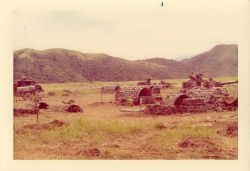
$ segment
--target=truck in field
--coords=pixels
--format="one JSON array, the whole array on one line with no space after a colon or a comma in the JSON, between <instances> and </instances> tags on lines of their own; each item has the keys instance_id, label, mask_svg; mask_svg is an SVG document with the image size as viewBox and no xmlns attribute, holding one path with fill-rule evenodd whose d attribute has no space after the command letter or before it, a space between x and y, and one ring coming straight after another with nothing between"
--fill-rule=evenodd
<instances>
[{"instance_id":1,"label":"truck in field","mask_svg":"<svg viewBox=\"0 0 250 171\"><path fill-rule=\"evenodd\" d=\"M29 100L33 98L37 93L42 92L44 91L41 86L34 81L35 80L29 79L20 79L22 80L18 80L14 81L14 87L13 85L14 96L18 97L22 97L25 100Z\"/></svg>"}]
</instances>

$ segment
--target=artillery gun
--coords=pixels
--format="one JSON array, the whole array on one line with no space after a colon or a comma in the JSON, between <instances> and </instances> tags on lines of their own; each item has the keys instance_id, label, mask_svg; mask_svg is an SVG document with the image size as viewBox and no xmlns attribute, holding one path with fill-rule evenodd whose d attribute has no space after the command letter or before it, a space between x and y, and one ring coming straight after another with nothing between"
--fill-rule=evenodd
<instances>
[{"instance_id":1,"label":"artillery gun","mask_svg":"<svg viewBox=\"0 0 250 171\"><path fill-rule=\"evenodd\" d=\"M193 72L189 75L190 79L189 80L182 83L182 88L186 90L189 89L196 87L196 86L201 87L211 88L214 87L223 87L224 85L237 84L238 82L239 81L226 82L222 82L214 81L211 76L208 80L203 79L203 73L201 74L194 74Z\"/></svg>"},{"instance_id":2,"label":"artillery gun","mask_svg":"<svg viewBox=\"0 0 250 171\"><path fill-rule=\"evenodd\" d=\"M162 80L161 80L159 84L159 86L161 86L163 88L168 88L172 87L172 84L168 82L166 82Z\"/></svg>"},{"instance_id":3,"label":"artillery gun","mask_svg":"<svg viewBox=\"0 0 250 171\"><path fill-rule=\"evenodd\" d=\"M203 86L208 88L217 87L223 87L224 85L237 84L238 82L239 81L225 82L221 82L209 80L210 81L205 81L203 84Z\"/></svg>"},{"instance_id":4,"label":"artillery gun","mask_svg":"<svg viewBox=\"0 0 250 171\"><path fill-rule=\"evenodd\" d=\"M148 80L142 81L137 83L138 86L145 85L151 85L151 79L146 79Z\"/></svg>"},{"instance_id":5,"label":"artillery gun","mask_svg":"<svg viewBox=\"0 0 250 171\"><path fill-rule=\"evenodd\" d=\"M152 84L151 79L146 79L148 80L142 81L137 83L138 86L152 86L150 85L158 86L162 88L168 88L172 87L172 84L168 82L166 82L162 80L161 79L160 83L153 83Z\"/></svg>"},{"instance_id":6,"label":"artillery gun","mask_svg":"<svg viewBox=\"0 0 250 171\"><path fill-rule=\"evenodd\" d=\"M185 89L190 89L197 86L201 86L201 83L204 81L202 77L203 77L203 74L194 74L193 72L189 74L190 79L189 80L182 83L182 88Z\"/></svg>"},{"instance_id":7,"label":"artillery gun","mask_svg":"<svg viewBox=\"0 0 250 171\"><path fill-rule=\"evenodd\" d=\"M147 114L164 115L168 115L178 113L200 113L209 111L213 111L220 112L226 110L230 111L237 110L238 106L238 98L233 98L229 93L222 85L234 84L239 82L235 81L233 82L227 82L223 83L219 82L215 82L218 84L211 84L195 85L184 87L179 93L171 94L166 98L159 104L153 104L147 105L144 112ZM207 83L211 83L211 81ZM194 83L196 82L191 82Z\"/></svg>"}]
</instances>

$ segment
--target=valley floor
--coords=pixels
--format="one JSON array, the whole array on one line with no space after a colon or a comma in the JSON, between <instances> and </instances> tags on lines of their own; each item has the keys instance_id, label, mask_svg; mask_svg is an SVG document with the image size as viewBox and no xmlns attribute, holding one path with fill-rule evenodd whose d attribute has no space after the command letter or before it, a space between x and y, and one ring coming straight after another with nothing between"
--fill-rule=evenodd
<instances>
[{"instance_id":1,"label":"valley floor","mask_svg":"<svg viewBox=\"0 0 250 171\"><path fill-rule=\"evenodd\" d=\"M137 109L143 109L145 106L118 106L113 103L114 94L102 94L89 90L82 93L75 89L76 93L66 97L60 95L45 97L43 100L49 104L58 103L64 100L73 99L84 109L84 113L64 113L41 110L39 114L39 125L35 115L14 116L14 159L77 159L117 159L121 160L126 159L164 159L168 160L189 159L223 159L238 160L238 111L224 112L214 112L195 114L181 114L165 116L158 116L146 115L141 112L122 112L119 110L128 108ZM57 86L45 86L46 92L54 90L58 95ZM166 94L175 90L166 90ZM15 102L15 105L23 102Z\"/></svg>"},{"instance_id":2,"label":"valley floor","mask_svg":"<svg viewBox=\"0 0 250 171\"><path fill-rule=\"evenodd\" d=\"M101 104L96 104L86 106L84 113L77 114L59 113L50 113L43 110L39 115L39 124L36 124L36 116L15 117L14 122L15 127L14 140L14 159L172 159L237 159L238 143L238 121L237 112L206 113L198 114L188 114L165 116L152 116L141 113L123 113L119 111L122 107L107 103ZM52 122L50 127L45 125ZM63 123L59 125L55 120Z\"/></svg>"}]
</instances>

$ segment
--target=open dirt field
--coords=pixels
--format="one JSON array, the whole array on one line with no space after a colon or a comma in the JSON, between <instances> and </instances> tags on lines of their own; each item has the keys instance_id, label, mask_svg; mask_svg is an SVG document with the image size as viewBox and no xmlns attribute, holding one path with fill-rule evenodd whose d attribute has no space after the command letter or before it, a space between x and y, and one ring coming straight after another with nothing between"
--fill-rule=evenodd
<instances>
[{"instance_id":1,"label":"open dirt field","mask_svg":"<svg viewBox=\"0 0 250 171\"><path fill-rule=\"evenodd\" d=\"M124 83L88 83L50 84L42 85L46 93L51 91L55 92L55 96L44 96L43 100L50 105L60 103L72 99L85 110L81 113L68 113L56 112L44 109L39 112L39 124L35 115L14 116L14 159L167 159L171 160L180 159L238 159L238 111L214 112L190 114L180 114L165 116L157 116L147 115L142 112L121 112L120 109L144 109L145 106L121 106L114 104L114 94L100 94L100 86L118 84L122 86L136 85L134 81ZM179 91L182 80L170 80L175 83L174 88L168 89L162 91L163 95ZM227 87L237 97L237 87L231 85ZM66 96L61 94L64 89L72 91ZM25 102L17 100L14 104L17 106ZM234 78L223 78L220 80L234 80Z\"/></svg>"}]
</instances>

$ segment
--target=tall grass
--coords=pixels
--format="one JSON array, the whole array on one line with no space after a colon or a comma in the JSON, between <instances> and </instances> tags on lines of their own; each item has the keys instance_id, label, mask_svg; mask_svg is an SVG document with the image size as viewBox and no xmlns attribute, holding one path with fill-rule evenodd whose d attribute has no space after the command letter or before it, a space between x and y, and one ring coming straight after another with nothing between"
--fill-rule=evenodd
<instances>
[{"instance_id":1,"label":"tall grass","mask_svg":"<svg viewBox=\"0 0 250 171\"><path fill-rule=\"evenodd\" d=\"M200 138L204 138L213 137L215 134L215 132L213 128L212 127L204 126L197 126L193 127L192 125L188 124L181 126L171 129L166 129L159 134L156 138L155 143L156 141L156 146L163 149L175 149L177 144L181 141L187 139Z\"/></svg>"},{"instance_id":2,"label":"tall grass","mask_svg":"<svg viewBox=\"0 0 250 171\"><path fill-rule=\"evenodd\" d=\"M161 135L163 138L170 139L190 138L208 137L210 137L214 134L214 130L210 127L202 126L190 127L192 126L182 126L175 129L167 129L161 133Z\"/></svg>"},{"instance_id":3,"label":"tall grass","mask_svg":"<svg viewBox=\"0 0 250 171\"><path fill-rule=\"evenodd\" d=\"M136 123L118 120L90 120L80 119L76 121L76 122L69 125L66 125L61 128L60 128L45 132L41 135L41 139L48 141L58 140L61 141L61 140L72 141L85 140L91 143L95 144L99 144L109 139L110 140L116 138L121 138L125 136L130 134L134 134L146 131L147 127L140 123Z\"/></svg>"}]
</instances>

